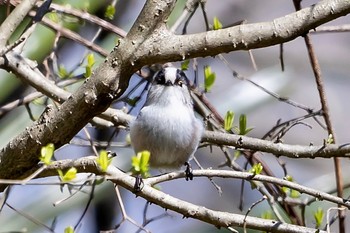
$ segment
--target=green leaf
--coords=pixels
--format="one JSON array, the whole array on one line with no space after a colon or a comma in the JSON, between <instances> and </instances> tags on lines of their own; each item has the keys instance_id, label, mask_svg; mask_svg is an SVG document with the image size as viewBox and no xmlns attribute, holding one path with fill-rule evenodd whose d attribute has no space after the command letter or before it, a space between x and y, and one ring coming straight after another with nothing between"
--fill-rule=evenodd
<instances>
[{"instance_id":1,"label":"green leaf","mask_svg":"<svg viewBox=\"0 0 350 233\"><path fill-rule=\"evenodd\" d=\"M241 155L241 151L237 150L234 152L234 160L238 159Z\"/></svg>"},{"instance_id":2,"label":"green leaf","mask_svg":"<svg viewBox=\"0 0 350 233\"><path fill-rule=\"evenodd\" d=\"M181 65L181 70L185 71L186 69L187 71L189 66L190 60L186 60L182 62Z\"/></svg>"},{"instance_id":3,"label":"green leaf","mask_svg":"<svg viewBox=\"0 0 350 233\"><path fill-rule=\"evenodd\" d=\"M292 182L294 182L294 180L292 176L291 175L287 175L283 178L286 180Z\"/></svg>"},{"instance_id":4,"label":"green leaf","mask_svg":"<svg viewBox=\"0 0 350 233\"><path fill-rule=\"evenodd\" d=\"M72 226L68 226L70 227L66 227L64 230L64 233L74 233L74 228Z\"/></svg>"},{"instance_id":5,"label":"green leaf","mask_svg":"<svg viewBox=\"0 0 350 233\"><path fill-rule=\"evenodd\" d=\"M296 190L292 189L291 188L289 196L292 198L299 198L300 196L300 192Z\"/></svg>"},{"instance_id":6,"label":"green leaf","mask_svg":"<svg viewBox=\"0 0 350 233\"><path fill-rule=\"evenodd\" d=\"M140 166L140 158L138 156L134 156L130 159L132 159L132 164L131 162L133 173L133 175L139 174L141 169Z\"/></svg>"},{"instance_id":7,"label":"green leaf","mask_svg":"<svg viewBox=\"0 0 350 233\"><path fill-rule=\"evenodd\" d=\"M127 98L126 102L128 102L126 103L133 107L135 107L138 101L141 99L140 96L137 96L135 97L131 99L132 98Z\"/></svg>"},{"instance_id":8,"label":"green leaf","mask_svg":"<svg viewBox=\"0 0 350 233\"><path fill-rule=\"evenodd\" d=\"M50 143L45 146L41 148L41 153L40 158L39 158L41 162L42 162L46 165L50 165L51 164L51 160L54 153L55 148L53 143Z\"/></svg>"},{"instance_id":9,"label":"green leaf","mask_svg":"<svg viewBox=\"0 0 350 233\"><path fill-rule=\"evenodd\" d=\"M204 78L205 92L209 92L213 86L216 78L216 74L215 73L211 71L211 67L209 66L205 66L204 69Z\"/></svg>"},{"instance_id":10,"label":"green leaf","mask_svg":"<svg viewBox=\"0 0 350 233\"><path fill-rule=\"evenodd\" d=\"M216 30L222 29L222 24L217 17L214 17L213 22L213 29Z\"/></svg>"},{"instance_id":11,"label":"green leaf","mask_svg":"<svg viewBox=\"0 0 350 233\"><path fill-rule=\"evenodd\" d=\"M253 128L247 128L247 118L245 114L241 114L239 120L239 135L245 135L249 133Z\"/></svg>"},{"instance_id":12,"label":"green leaf","mask_svg":"<svg viewBox=\"0 0 350 233\"><path fill-rule=\"evenodd\" d=\"M76 176L77 172L77 169L73 167L71 167L64 175L62 171L62 170L59 169L57 170L60 177L61 181L65 182L73 180Z\"/></svg>"},{"instance_id":13,"label":"green leaf","mask_svg":"<svg viewBox=\"0 0 350 233\"><path fill-rule=\"evenodd\" d=\"M262 172L263 168L264 167L260 164L262 163L256 163L258 164L254 164L249 171L250 172L254 174L255 175L260 174Z\"/></svg>"},{"instance_id":14,"label":"green leaf","mask_svg":"<svg viewBox=\"0 0 350 233\"><path fill-rule=\"evenodd\" d=\"M252 182L250 182L251 188L253 190L257 188L257 187L256 183Z\"/></svg>"},{"instance_id":15,"label":"green leaf","mask_svg":"<svg viewBox=\"0 0 350 233\"><path fill-rule=\"evenodd\" d=\"M57 13L55 12L50 12L45 15L52 21L56 23L59 23L59 17Z\"/></svg>"},{"instance_id":16,"label":"green leaf","mask_svg":"<svg viewBox=\"0 0 350 233\"><path fill-rule=\"evenodd\" d=\"M31 102L31 103L35 105L42 105L46 103L47 102L45 102L47 98L40 97L35 99Z\"/></svg>"},{"instance_id":17,"label":"green leaf","mask_svg":"<svg viewBox=\"0 0 350 233\"><path fill-rule=\"evenodd\" d=\"M289 188L288 188L284 186L281 188L281 190L284 194L288 195L289 192Z\"/></svg>"},{"instance_id":18,"label":"green leaf","mask_svg":"<svg viewBox=\"0 0 350 233\"><path fill-rule=\"evenodd\" d=\"M287 195L292 198L299 198L300 196L300 192L296 190L285 187L282 187L282 191ZM284 180L286 180L290 182L294 182L294 180L292 176L290 175L286 175L284 178Z\"/></svg>"},{"instance_id":19,"label":"green leaf","mask_svg":"<svg viewBox=\"0 0 350 233\"><path fill-rule=\"evenodd\" d=\"M319 208L314 212L314 217L316 224L316 228L319 228L322 224L324 216L324 212L322 208L321 207L317 207Z\"/></svg>"},{"instance_id":20,"label":"green leaf","mask_svg":"<svg viewBox=\"0 0 350 233\"><path fill-rule=\"evenodd\" d=\"M99 155L96 159L96 161L100 169L104 172L106 172L108 167L111 163L112 162L112 158L109 158L108 153L107 151L103 150L102 150Z\"/></svg>"},{"instance_id":21,"label":"green leaf","mask_svg":"<svg viewBox=\"0 0 350 233\"><path fill-rule=\"evenodd\" d=\"M69 78L69 73L68 73L63 64L60 64L58 70L58 76L62 78L63 79L67 78L68 76Z\"/></svg>"},{"instance_id":22,"label":"green leaf","mask_svg":"<svg viewBox=\"0 0 350 233\"><path fill-rule=\"evenodd\" d=\"M84 77L87 78L91 76L92 72L91 67L90 66L86 66L85 68L85 72Z\"/></svg>"},{"instance_id":23,"label":"green leaf","mask_svg":"<svg viewBox=\"0 0 350 233\"><path fill-rule=\"evenodd\" d=\"M115 7L112 5L108 5L105 12L104 16L110 20L112 20L114 17L115 11Z\"/></svg>"},{"instance_id":24,"label":"green leaf","mask_svg":"<svg viewBox=\"0 0 350 233\"><path fill-rule=\"evenodd\" d=\"M85 72L84 76L87 78L91 76L92 72L92 68L95 63L95 61L93 53L91 53L87 55L87 64L85 68Z\"/></svg>"},{"instance_id":25,"label":"green leaf","mask_svg":"<svg viewBox=\"0 0 350 233\"><path fill-rule=\"evenodd\" d=\"M132 171L133 175L140 175L144 178L146 178L150 176L149 171L149 166L150 152L148 151L144 151L137 153L137 155L132 157Z\"/></svg>"},{"instance_id":26,"label":"green leaf","mask_svg":"<svg viewBox=\"0 0 350 233\"><path fill-rule=\"evenodd\" d=\"M274 219L274 217L271 211L269 209L268 211L264 211L261 215L261 218L266 219Z\"/></svg>"},{"instance_id":27,"label":"green leaf","mask_svg":"<svg viewBox=\"0 0 350 233\"><path fill-rule=\"evenodd\" d=\"M150 152L148 151L143 151L141 156L140 163L141 171L145 171L148 170L150 156Z\"/></svg>"},{"instance_id":28,"label":"green leaf","mask_svg":"<svg viewBox=\"0 0 350 233\"><path fill-rule=\"evenodd\" d=\"M334 138L332 134L329 134L326 142L328 144L333 144L334 142Z\"/></svg>"},{"instance_id":29,"label":"green leaf","mask_svg":"<svg viewBox=\"0 0 350 233\"><path fill-rule=\"evenodd\" d=\"M89 53L87 56L87 62L88 66L92 67L95 63L94 54L93 53Z\"/></svg>"},{"instance_id":30,"label":"green leaf","mask_svg":"<svg viewBox=\"0 0 350 233\"><path fill-rule=\"evenodd\" d=\"M231 130L233 126L234 118L234 112L232 111L227 111L227 112L224 119L224 129L227 131L231 131Z\"/></svg>"}]
</instances>

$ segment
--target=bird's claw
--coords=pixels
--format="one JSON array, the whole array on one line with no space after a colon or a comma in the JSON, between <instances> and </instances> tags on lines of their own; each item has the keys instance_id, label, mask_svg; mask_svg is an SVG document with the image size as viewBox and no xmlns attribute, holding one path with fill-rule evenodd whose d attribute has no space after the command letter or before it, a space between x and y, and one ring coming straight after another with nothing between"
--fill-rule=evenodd
<instances>
[{"instance_id":1,"label":"bird's claw","mask_svg":"<svg viewBox=\"0 0 350 233\"><path fill-rule=\"evenodd\" d=\"M186 161L184 165L186 166L185 173L185 177L186 181L191 180L193 180L193 170L191 165L187 162Z\"/></svg>"}]
</instances>

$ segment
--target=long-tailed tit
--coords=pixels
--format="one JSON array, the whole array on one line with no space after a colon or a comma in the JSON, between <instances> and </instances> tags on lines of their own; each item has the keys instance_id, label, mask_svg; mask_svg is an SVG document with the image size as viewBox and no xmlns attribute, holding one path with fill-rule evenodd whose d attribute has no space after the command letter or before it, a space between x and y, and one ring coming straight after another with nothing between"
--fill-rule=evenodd
<instances>
[{"instance_id":1,"label":"long-tailed tit","mask_svg":"<svg viewBox=\"0 0 350 233\"><path fill-rule=\"evenodd\" d=\"M189 82L183 71L173 67L166 67L159 71L154 75L151 87L148 93L147 99L137 118L131 123L130 128L131 143L136 153L145 150L150 151L150 166L165 169L178 169L192 157L198 146L204 130L202 122L195 117L193 106L188 86Z\"/></svg>"}]
</instances>

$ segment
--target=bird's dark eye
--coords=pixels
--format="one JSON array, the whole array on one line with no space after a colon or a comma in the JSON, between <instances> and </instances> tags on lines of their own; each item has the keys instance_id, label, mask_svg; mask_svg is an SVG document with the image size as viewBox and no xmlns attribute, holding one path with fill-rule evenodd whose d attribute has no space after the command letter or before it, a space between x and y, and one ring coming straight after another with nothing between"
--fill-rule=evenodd
<instances>
[{"instance_id":1,"label":"bird's dark eye","mask_svg":"<svg viewBox=\"0 0 350 233\"><path fill-rule=\"evenodd\" d=\"M164 85L165 83L165 75L163 70L160 70L156 75L154 81L156 84Z\"/></svg>"},{"instance_id":2,"label":"bird's dark eye","mask_svg":"<svg viewBox=\"0 0 350 233\"><path fill-rule=\"evenodd\" d=\"M181 87L182 87L183 84L188 85L188 80L184 72L180 70L177 70L176 78L175 80L175 84Z\"/></svg>"}]
</instances>

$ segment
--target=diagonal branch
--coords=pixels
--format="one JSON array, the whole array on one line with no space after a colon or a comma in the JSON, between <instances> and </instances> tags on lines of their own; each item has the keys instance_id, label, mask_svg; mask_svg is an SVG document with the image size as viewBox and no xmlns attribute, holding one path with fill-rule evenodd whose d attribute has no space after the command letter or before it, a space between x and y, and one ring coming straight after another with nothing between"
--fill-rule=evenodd
<instances>
[{"instance_id":1,"label":"diagonal branch","mask_svg":"<svg viewBox=\"0 0 350 233\"><path fill-rule=\"evenodd\" d=\"M31 168L37 164L40 147L49 143L54 143L57 148L69 142L79 130L95 116L100 114L108 108L110 104L116 97L121 95L128 85L131 74L146 64L161 63L199 56L211 56L224 52L268 46L291 40L326 22L349 13L350 9L350 1L338 0L323 0L313 6L270 22L258 24L247 24L216 31L183 36L176 36L165 29L165 22L173 8L175 0L165 1L147 1L138 18L126 38L119 41L115 48L93 74L74 94L68 96L64 94L67 99L58 109L51 109L36 122L7 144L0 152L0 178L16 178L23 177ZM23 75L19 70L28 62L19 61L14 63L10 69L19 76ZM1 63L2 67L8 65L11 56L16 58L17 54L9 53L8 60Z\"/></svg>"},{"instance_id":2,"label":"diagonal branch","mask_svg":"<svg viewBox=\"0 0 350 233\"><path fill-rule=\"evenodd\" d=\"M181 61L186 59L198 57L213 56L224 53L240 50L246 50L271 46L287 42L305 34L323 24L350 13L350 1L346 0L323 0L312 6L276 19L272 21L259 23L244 24L224 29L211 31L188 35L179 35L159 33L154 34L135 55L139 60L138 62L143 65L149 63L163 63L166 61ZM147 50L148 56L144 55Z\"/></svg>"},{"instance_id":3,"label":"diagonal branch","mask_svg":"<svg viewBox=\"0 0 350 233\"><path fill-rule=\"evenodd\" d=\"M219 211L215 211L202 206L195 205L171 196L160 191L146 184L145 184L141 192L138 192L137 195L142 197L149 201L158 205L166 209L169 209L181 214L185 217L188 218L188 217L200 220L219 227L243 227L244 223L247 228L271 232L306 233L314 233L317 229L313 229L285 223L274 220L270 220L247 216L242 215ZM133 192L134 190L135 178L125 174L117 169L112 169L108 172L113 176L111 181ZM323 233L325 231L318 231Z\"/></svg>"},{"instance_id":4,"label":"diagonal branch","mask_svg":"<svg viewBox=\"0 0 350 233\"><path fill-rule=\"evenodd\" d=\"M19 178L24 176L31 168L37 164L40 148L48 143L54 143L56 148L58 148L67 143L95 116L100 114L108 108L113 100L123 92L127 86L130 77L139 67L135 67L132 62L134 53L139 47L143 40L135 38L138 36L145 38L159 25L164 23L164 19L167 18L171 11L175 2L174 0L169 0L165 1L147 1L139 17L148 17L148 20L138 19L132 28L130 32L133 32L124 39L119 41L119 43L102 64L96 69L91 77L57 109L48 109L32 126L28 127L20 134L9 142L0 152L0 178ZM17 69L21 69L28 62L21 60L15 63L14 72L18 75ZM9 59L2 64L6 65ZM143 22L142 26L137 23Z\"/></svg>"},{"instance_id":5,"label":"diagonal branch","mask_svg":"<svg viewBox=\"0 0 350 233\"><path fill-rule=\"evenodd\" d=\"M19 25L22 21L27 15L29 11L33 8L37 0L24 0L16 7L0 26L0 48L4 48L7 42L13 33L14 31ZM2 55L1 50L0 51L0 55Z\"/></svg>"},{"instance_id":6,"label":"diagonal branch","mask_svg":"<svg viewBox=\"0 0 350 233\"><path fill-rule=\"evenodd\" d=\"M275 220L269 220L252 217L246 217L243 215L226 212L216 211L175 198L154 188L153 185L170 180L184 178L185 174L182 172L173 172L163 175L149 178L144 180L144 187L137 195L164 208L172 210L187 217L194 218L214 225L220 227L243 227L244 223L247 228L261 230L271 232L296 232L305 233L314 232L317 230L290 224L283 223ZM340 204L346 207L350 208L350 203L343 199L332 195L285 180L273 177L262 175L253 175L252 173L209 169L210 170L193 170L194 177L211 177L234 178L272 183L294 189L317 198ZM65 170L74 166L79 172L92 173L99 175L103 175L96 163L96 157L91 156L73 160L65 160L57 161L46 167L41 172L37 177L57 176L57 169ZM108 168L109 176L105 177L115 183L133 192L134 190L135 178L127 174L112 166ZM0 180L0 183L15 184L26 184L21 180ZM31 181L31 185L39 184L42 185L45 183L40 182L38 183Z\"/></svg>"}]
</instances>

